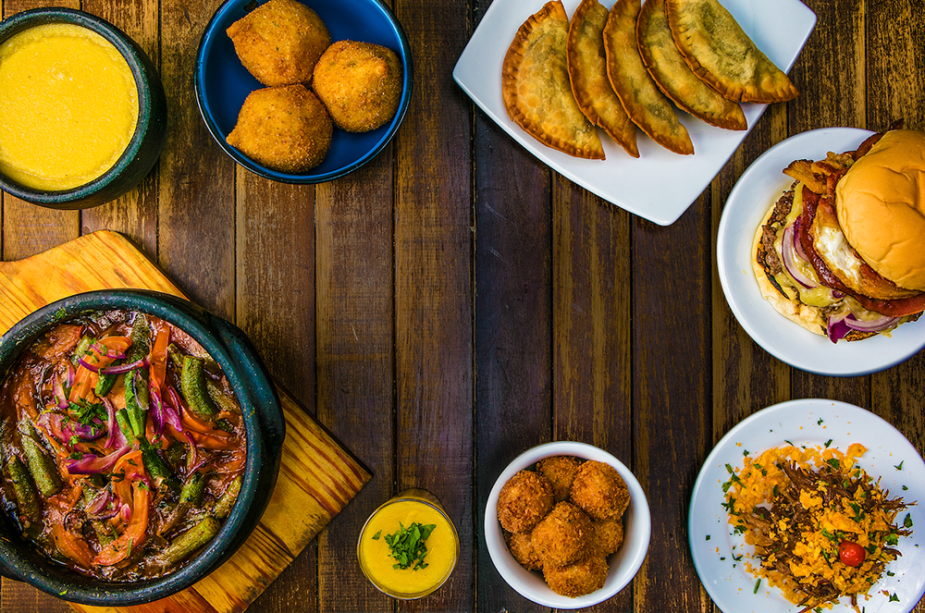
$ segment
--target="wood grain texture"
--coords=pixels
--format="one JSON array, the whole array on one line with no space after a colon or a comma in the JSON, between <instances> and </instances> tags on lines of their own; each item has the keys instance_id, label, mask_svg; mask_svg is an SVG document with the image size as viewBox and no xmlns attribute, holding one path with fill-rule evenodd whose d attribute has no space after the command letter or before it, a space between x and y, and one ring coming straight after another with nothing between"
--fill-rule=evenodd
<instances>
[{"instance_id":1,"label":"wood grain texture","mask_svg":"<svg viewBox=\"0 0 925 613\"><path fill-rule=\"evenodd\" d=\"M473 492L473 363L470 138L468 101L448 77L467 40L468 2L457 0L435 3L428 0L399 0L393 7L408 36L415 63L415 87L408 113L394 143L396 162L395 189L395 343L397 427L395 455L397 488L420 487L437 495L456 526L461 546L456 570L444 586L433 595L402 606L410 610L468 611L474 609Z\"/></svg>"},{"instance_id":2,"label":"wood grain texture","mask_svg":"<svg viewBox=\"0 0 925 613\"><path fill-rule=\"evenodd\" d=\"M474 158L476 215L476 294L475 298L476 396L477 511L478 557L477 605L479 611L501 611L506 607L523 613L545 609L519 595L505 583L490 560L482 528L488 495L501 472L521 452L552 439L552 358L550 344L552 336L552 209L550 183L552 173L484 116L475 116Z\"/></svg>"},{"instance_id":3,"label":"wood grain texture","mask_svg":"<svg viewBox=\"0 0 925 613\"><path fill-rule=\"evenodd\" d=\"M120 611L191 610L190 602L206 601L217 613L240 613L254 600L356 494L370 478L369 473L358 463L310 416L284 392L279 392L287 427L279 478L269 505L259 524L245 544L220 568L178 596L147 606L109 609L72 605L77 610L97 613ZM66 244L23 261L0 263L0 330L4 331L21 318L38 308L61 297L95 289L142 287L184 296L159 270L118 233L103 231L76 239ZM35 591L24 584L10 586L8 581L4 586L4 595L17 591Z\"/></svg>"},{"instance_id":4,"label":"wood grain texture","mask_svg":"<svg viewBox=\"0 0 925 613\"><path fill-rule=\"evenodd\" d=\"M393 282L393 191L392 150L391 146L366 167L342 181L319 186L316 193L317 243L316 272L318 281L316 335L318 346L318 416L360 459L376 477L319 539L319 610L334 613L392 611L392 600L377 590L362 574L356 558L357 538L368 516L392 495L395 476L393 452L395 438L394 385L395 372Z\"/></svg>"},{"instance_id":5,"label":"wood grain texture","mask_svg":"<svg viewBox=\"0 0 925 613\"><path fill-rule=\"evenodd\" d=\"M630 215L556 175L553 185L553 271L554 439L584 442L606 450L634 470L632 421L631 296L632 278L630 252ZM627 587L614 597L591 609L603 612L633 610L633 588Z\"/></svg>"},{"instance_id":6,"label":"wood grain texture","mask_svg":"<svg viewBox=\"0 0 925 613\"><path fill-rule=\"evenodd\" d=\"M636 611L707 611L711 606L694 570L688 549L686 523L691 489L700 466L711 446L712 436L710 309L712 302L709 263L713 245L709 239L711 223L708 196L701 196L676 223L666 229L641 220L634 220L632 232L633 300L633 413L634 471L647 495L652 517L652 533L648 556L634 582L634 607Z\"/></svg>"}]
</instances>

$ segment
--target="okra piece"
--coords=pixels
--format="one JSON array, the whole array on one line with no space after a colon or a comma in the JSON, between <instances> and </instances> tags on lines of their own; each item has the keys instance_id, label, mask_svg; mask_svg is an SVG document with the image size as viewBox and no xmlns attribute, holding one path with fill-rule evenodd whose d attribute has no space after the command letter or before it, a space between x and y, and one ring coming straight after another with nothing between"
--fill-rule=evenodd
<instances>
[{"instance_id":1,"label":"okra piece","mask_svg":"<svg viewBox=\"0 0 925 613\"><path fill-rule=\"evenodd\" d=\"M165 566L169 566L178 563L205 545L214 538L220 528L220 522L212 517L207 517L176 538L164 549L158 557L158 561Z\"/></svg>"},{"instance_id":2,"label":"okra piece","mask_svg":"<svg viewBox=\"0 0 925 613\"><path fill-rule=\"evenodd\" d=\"M37 433L31 423L24 418L21 422L20 435L21 446L26 459L26 463L39 491L43 497L47 498L59 492L63 486L56 466L46 454L44 449L38 441Z\"/></svg>"},{"instance_id":3,"label":"okra piece","mask_svg":"<svg viewBox=\"0 0 925 613\"><path fill-rule=\"evenodd\" d=\"M158 483L160 488L165 488L174 491L179 487L178 481L167 464L160 455L157 448L149 443L143 438L139 438L142 450L142 460L145 468Z\"/></svg>"},{"instance_id":4,"label":"okra piece","mask_svg":"<svg viewBox=\"0 0 925 613\"><path fill-rule=\"evenodd\" d=\"M207 480L201 472L196 472L189 476L180 493L180 504L187 504L196 505L201 499Z\"/></svg>"},{"instance_id":5,"label":"okra piece","mask_svg":"<svg viewBox=\"0 0 925 613\"><path fill-rule=\"evenodd\" d=\"M77 366L80 358L84 356L95 341L95 338L89 335L83 334L78 342L70 359L73 365Z\"/></svg>"},{"instance_id":6,"label":"okra piece","mask_svg":"<svg viewBox=\"0 0 925 613\"><path fill-rule=\"evenodd\" d=\"M240 475L235 477L215 504L212 511L213 516L219 519L223 519L229 515L240 492L243 480L242 476Z\"/></svg>"},{"instance_id":7,"label":"okra piece","mask_svg":"<svg viewBox=\"0 0 925 613\"><path fill-rule=\"evenodd\" d=\"M217 413L217 409L209 396L203 377L203 359L185 355L181 376L181 390L190 408L199 418L211 421Z\"/></svg>"},{"instance_id":8,"label":"okra piece","mask_svg":"<svg viewBox=\"0 0 925 613\"><path fill-rule=\"evenodd\" d=\"M139 313L134 320L130 334L131 345L128 349L126 354L128 362L133 362L144 358L150 350L150 327L145 316Z\"/></svg>"},{"instance_id":9,"label":"okra piece","mask_svg":"<svg viewBox=\"0 0 925 613\"><path fill-rule=\"evenodd\" d=\"M226 393L220 383L211 379L206 379L205 382L208 393L214 403L221 411L231 413L240 414L241 410L236 400L233 396Z\"/></svg>"},{"instance_id":10,"label":"okra piece","mask_svg":"<svg viewBox=\"0 0 925 613\"><path fill-rule=\"evenodd\" d=\"M150 400L147 373L141 370L136 370L125 374L125 397L129 420L133 431L138 438L145 435L145 424Z\"/></svg>"},{"instance_id":11,"label":"okra piece","mask_svg":"<svg viewBox=\"0 0 925 613\"><path fill-rule=\"evenodd\" d=\"M134 433L129 418L128 410L124 408L118 410L116 413L116 420L119 427L128 442L134 442L137 438Z\"/></svg>"},{"instance_id":12,"label":"okra piece","mask_svg":"<svg viewBox=\"0 0 925 613\"><path fill-rule=\"evenodd\" d=\"M27 469L18 456L12 455L7 462L7 469L13 488L20 516L25 530L30 533L35 532L32 528L39 527L32 523L40 521L41 515L40 503L31 478Z\"/></svg>"},{"instance_id":13,"label":"okra piece","mask_svg":"<svg viewBox=\"0 0 925 613\"><path fill-rule=\"evenodd\" d=\"M213 426L217 429L229 433L233 433L234 429L233 425L226 419L222 418L214 421Z\"/></svg>"},{"instance_id":14,"label":"okra piece","mask_svg":"<svg viewBox=\"0 0 925 613\"><path fill-rule=\"evenodd\" d=\"M183 465L183 456L187 446L175 440L165 451L166 460L171 467L175 469Z\"/></svg>"},{"instance_id":15,"label":"okra piece","mask_svg":"<svg viewBox=\"0 0 925 613\"><path fill-rule=\"evenodd\" d=\"M112 389L118 376L115 374L100 373L97 384L94 391L97 397L101 398L107 395ZM123 360L116 360L111 364L114 366L123 364Z\"/></svg>"}]
</instances>

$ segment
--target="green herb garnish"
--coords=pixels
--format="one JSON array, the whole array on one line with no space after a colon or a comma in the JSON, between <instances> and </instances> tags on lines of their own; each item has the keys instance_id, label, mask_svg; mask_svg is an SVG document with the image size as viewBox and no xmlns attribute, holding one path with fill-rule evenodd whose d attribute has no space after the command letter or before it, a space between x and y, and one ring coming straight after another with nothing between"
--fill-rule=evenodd
<instances>
[{"instance_id":1,"label":"green herb garnish","mask_svg":"<svg viewBox=\"0 0 925 613\"><path fill-rule=\"evenodd\" d=\"M398 562L392 566L397 569L406 569L410 567L414 570L425 568L429 565L423 561L428 553L425 542L435 528L436 524L422 525L416 521L407 528L399 521L400 529L393 534L386 534L384 538L390 549L390 555Z\"/></svg>"}]
</instances>

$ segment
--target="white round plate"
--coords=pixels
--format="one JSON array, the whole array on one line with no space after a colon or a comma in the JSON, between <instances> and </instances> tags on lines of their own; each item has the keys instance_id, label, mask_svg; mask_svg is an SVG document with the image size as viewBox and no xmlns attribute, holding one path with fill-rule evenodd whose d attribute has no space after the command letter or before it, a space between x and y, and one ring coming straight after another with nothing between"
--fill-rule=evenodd
<instances>
[{"instance_id":1,"label":"white round plate","mask_svg":"<svg viewBox=\"0 0 925 613\"><path fill-rule=\"evenodd\" d=\"M722 504L725 500L721 485L730 478L725 464L741 469L745 451L754 456L770 448L787 445L786 440L798 446L830 446L845 452L852 443L863 444L869 450L857 461L860 466L894 497L901 497L908 502L919 501L898 515L897 522L902 523L907 512L911 515L914 533L909 537L900 537L898 548L903 555L886 567L894 576L885 576L870 590L869 599L859 596L858 603L866 613L909 613L925 593L925 504L925 462L916 449L899 431L875 414L850 404L823 399L805 399L791 401L769 407L752 415L733 428L712 451L705 462L694 485L689 515L688 533L694 565L707 592L720 609L728 613L795 613L802 610L785 599L778 589L770 586L763 580L755 594L757 578L746 571L741 556L752 551L741 535L733 535ZM830 611L834 613L854 613L846 597ZM890 602L890 594L899 600Z\"/></svg>"},{"instance_id":2,"label":"white round plate","mask_svg":"<svg viewBox=\"0 0 925 613\"><path fill-rule=\"evenodd\" d=\"M894 331L890 337L881 335L858 342L841 341L835 345L825 337L812 333L782 316L761 296L751 265L754 236L763 217L794 180L781 172L793 161L800 159L823 160L829 151L842 152L856 149L873 132L851 128L827 128L802 133L785 140L765 152L744 172L727 199L720 222L717 239L717 261L719 277L725 297L738 321L755 342L776 358L801 370L831 376L853 376L878 372L906 360L925 346L925 321L905 324Z\"/></svg>"}]
</instances>

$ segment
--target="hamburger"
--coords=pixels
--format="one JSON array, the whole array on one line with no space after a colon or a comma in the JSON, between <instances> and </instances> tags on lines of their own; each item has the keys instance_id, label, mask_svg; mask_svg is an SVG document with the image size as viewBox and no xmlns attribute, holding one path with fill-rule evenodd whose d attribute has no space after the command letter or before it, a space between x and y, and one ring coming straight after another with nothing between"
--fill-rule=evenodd
<instances>
[{"instance_id":1,"label":"hamburger","mask_svg":"<svg viewBox=\"0 0 925 613\"><path fill-rule=\"evenodd\" d=\"M898 129L872 135L855 152L831 153L823 161L797 160L783 172L796 180L770 209L755 235L753 267L762 295L778 312L812 332L828 337L834 343L840 340L855 341L890 332L903 323L917 320L925 309L925 132Z\"/></svg>"}]
</instances>

